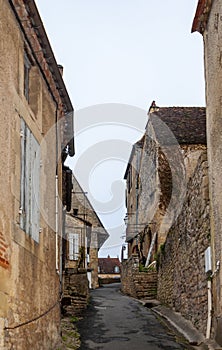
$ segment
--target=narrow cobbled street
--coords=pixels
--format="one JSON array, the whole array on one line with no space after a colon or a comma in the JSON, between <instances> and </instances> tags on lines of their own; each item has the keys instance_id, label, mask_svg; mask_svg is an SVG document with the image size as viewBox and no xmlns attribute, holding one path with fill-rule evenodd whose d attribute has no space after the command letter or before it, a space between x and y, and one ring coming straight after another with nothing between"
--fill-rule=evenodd
<instances>
[{"instance_id":1,"label":"narrow cobbled street","mask_svg":"<svg viewBox=\"0 0 222 350\"><path fill-rule=\"evenodd\" d=\"M85 314L83 319L78 325L81 336L81 350L95 349L108 350L149 350L157 350L161 349L170 350L187 350L192 348L184 342L182 338L177 336L163 324L150 309L145 308L139 301L124 295L120 292L120 284L111 284L98 289L91 292L91 298L90 305Z\"/></svg>"}]
</instances>

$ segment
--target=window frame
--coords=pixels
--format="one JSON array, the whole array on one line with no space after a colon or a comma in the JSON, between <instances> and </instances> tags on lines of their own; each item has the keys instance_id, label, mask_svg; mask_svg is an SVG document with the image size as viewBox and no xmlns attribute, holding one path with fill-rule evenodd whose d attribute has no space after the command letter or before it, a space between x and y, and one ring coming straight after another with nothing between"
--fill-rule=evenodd
<instances>
[{"instance_id":1,"label":"window frame","mask_svg":"<svg viewBox=\"0 0 222 350\"><path fill-rule=\"evenodd\" d=\"M69 232L68 235L68 260L73 261L78 261L80 253L79 254L80 242L80 237L79 233L73 232Z\"/></svg>"}]
</instances>

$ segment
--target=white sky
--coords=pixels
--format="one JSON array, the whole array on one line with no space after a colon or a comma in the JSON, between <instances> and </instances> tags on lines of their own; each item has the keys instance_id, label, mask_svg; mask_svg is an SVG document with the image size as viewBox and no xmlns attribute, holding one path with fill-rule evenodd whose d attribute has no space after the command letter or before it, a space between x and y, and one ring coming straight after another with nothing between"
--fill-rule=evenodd
<instances>
[{"instance_id":1,"label":"white sky","mask_svg":"<svg viewBox=\"0 0 222 350\"><path fill-rule=\"evenodd\" d=\"M124 233L123 219L124 215L124 188L123 177L132 143L136 142L142 135L146 121L146 113L153 99L160 106L205 106L202 38L198 33L191 34L191 27L197 4L197 0L66 0L36 0L37 5L57 61L64 66L64 79L75 109L76 147L76 157L69 164L73 169L82 187L88 192L88 196L110 234L111 237L100 251L100 256L115 256L120 253L120 248L124 240L120 238Z\"/></svg>"}]
</instances>

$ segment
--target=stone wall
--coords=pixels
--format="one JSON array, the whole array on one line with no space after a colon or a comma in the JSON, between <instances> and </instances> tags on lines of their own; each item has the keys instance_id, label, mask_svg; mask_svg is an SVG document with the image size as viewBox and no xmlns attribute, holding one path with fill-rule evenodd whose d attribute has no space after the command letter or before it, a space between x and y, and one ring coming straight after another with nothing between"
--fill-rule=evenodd
<instances>
[{"instance_id":1,"label":"stone wall","mask_svg":"<svg viewBox=\"0 0 222 350\"><path fill-rule=\"evenodd\" d=\"M158 299L163 303L168 305L181 313L186 318L192 322L201 332L205 333L207 321L207 277L205 273L205 266L204 253L206 249L210 244L209 198L208 189L208 176L206 151L202 151L197 163L194 173L187 186L187 192L181 213L169 231L165 244L161 246L158 256Z\"/></svg>"},{"instance_id":2,"label":"stone wall","mask_svg":"<svg viewBox=\"0 0 222 350\"><path fill-rule=\"evenodd\" d=\"M64 290L62 302L62 313L66 316L77 316L81 315L82 311L87 307L89 296L89 288L88 284L87 274L85 269L66 269L64 273Z\"/></svg>"},{"instance_id":3,"label":"stone wall","mask_svg":"<svg viewBox=\"0 0 222 350\"><path fill-rule=\"evenodd\" d=\"M96 248L90 247L89 256L90 256L90 260L89 267L91 270L91 285L92 289L95 289L99 287L98 276L98 249Z\"/></svg>"},{"instance_id":4,"label":"stone wall","mask_svg":"<svg viewBox=\"0 0 222 350\"><path fill-rule=\"evenodd\" d=\"M221 175L222 153L221 137L222 131L221 114L222 116L222 94L221 90L222 78L222 62L221 58L222 46L222 20L221 13L222 1L218 0L209 2L212 4L207 25L207 29L204 33L204 51L206 90L207 129L208 158L209 168L209 182L211 206L211 223L212 245L212 258L213 268L216 268L217 261L222 265L221 243L222 221L221 219L222 215L222 179ZM214 276L213 283L213 295L214 313L213 324L215 331L216 338L219 344L222 345L221 329L222 321L222 291L221 287L222 281L221 273Z\"/></svg>"},{"instance_id":5,"label":"stone wall","mask_svg":"<svg viewBox=\"0 0 222 350\"><path fill-rule=\"evenodd\" d=\"M2 234L4 233L0 232L0 266L7 269L9 266L9 245L7 244L6 237Z\"/></svg>"},{"instance_id":6,"label":"stone wall","mask_svg":"<svg viewBox=\"0 0 222 350\"><path fill-rule=\"evenodd\" d=\"M113 274L113 277L99 277L99 284L100 286L105 284L120 283L121 281L120 276L116 275L118 276L114 276Z\"/></svg>"},{"instance_id":7,"label":"stone wall","mask_svg":"<svg viewBox=\"0 0 222 350\"><path fill-rule=\"evenodd\" d=\"M126 261L122 262L121 273L121 281L122 285L121 290L122 288L123 293L139 299L152 299L156 298L157 288L157 274L155 271L143 272L139 272L139 261L137 255L132 255L131 258Z\"/></svg>"}]
</instances>

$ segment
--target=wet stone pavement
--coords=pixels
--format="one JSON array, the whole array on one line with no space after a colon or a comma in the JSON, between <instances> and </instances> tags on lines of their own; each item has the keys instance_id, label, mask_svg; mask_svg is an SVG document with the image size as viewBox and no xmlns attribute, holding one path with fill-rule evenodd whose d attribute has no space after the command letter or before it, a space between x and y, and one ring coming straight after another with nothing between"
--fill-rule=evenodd
<instances>
[{"instance_id":1,"label":"wet stone pavement","mask_svg":"<svg viewBox=\"0 0 222 350\"><path fill-rule=\"evenodd\" d=\"M151 310L146 308L138 301L124 295L120 292L120 284L111 284L98 289L91 292L91 298L90 305L86 311L82 320L78 323L78 327L81 338L81 350L95 349L102 350L157 350L161 349L170 350L189 350L193 348L166 326Z\"/></svg>"}]
</instances>

